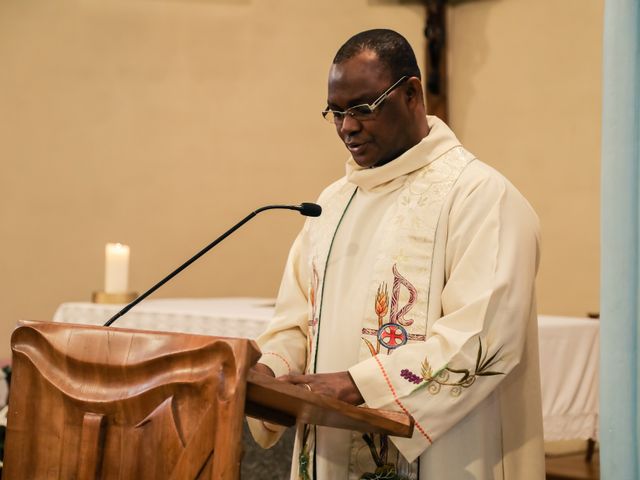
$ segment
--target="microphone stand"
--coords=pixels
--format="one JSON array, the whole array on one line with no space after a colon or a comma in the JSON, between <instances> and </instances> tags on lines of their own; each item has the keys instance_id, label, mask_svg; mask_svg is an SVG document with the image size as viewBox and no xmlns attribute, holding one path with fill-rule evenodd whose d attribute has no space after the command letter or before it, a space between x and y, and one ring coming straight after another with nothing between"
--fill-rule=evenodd
<instances>
[{"instance_id":1,"label":"microphone stand","mask_svg":"<svg viewBox=\"0 0 640 480\"><path fill-rule=\"evenodd\" d=\"M290 205L271 205L262 207L252 212L235 225L221 235L172 272L149 289L132 302L127 305L108 320L103 326L108 327L114 323L119 318L127 313L131 309L150 295L163 285L185 269L234 232L258 214L264 211L274 209L281 209L298 210L301 214L306 215L305 210L307 203L300 206Z\"/></svg>"}]
</instances>

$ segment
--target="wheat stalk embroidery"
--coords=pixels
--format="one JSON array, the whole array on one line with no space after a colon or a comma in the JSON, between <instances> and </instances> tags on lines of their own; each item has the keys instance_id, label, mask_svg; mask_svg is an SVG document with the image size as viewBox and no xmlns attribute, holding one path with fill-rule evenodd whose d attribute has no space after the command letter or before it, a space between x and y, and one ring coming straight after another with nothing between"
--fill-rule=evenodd
<instances>
[{"instance_id":1,"label":"wheat stalk embroidery","mask_svg":"<svg viewBox=\"0 0 640 480\"><path fill-rule=\"evenodd\" d=\"M475 367L472 373L469 369L455 369L447 365L438 371L434 373L432 368L427 358L422 362L420 376L407 369L403 369L400 373L401 377L410 382L419 385L413 390L415 391L426 387L430 393L434 395L439 393L443 386L450 387L450 394L455 397L459 396L464 388L468 388L476 381L477 377L486 376L504 375L503 372L492 370L490 369L501 359L497 356L503 347L498 348L493 354L489 355L488 350L483 351L482 340L478 337L479 343ZM459 378L451 378L455 375L459 375Z\"/></svg>"}]
</instances>

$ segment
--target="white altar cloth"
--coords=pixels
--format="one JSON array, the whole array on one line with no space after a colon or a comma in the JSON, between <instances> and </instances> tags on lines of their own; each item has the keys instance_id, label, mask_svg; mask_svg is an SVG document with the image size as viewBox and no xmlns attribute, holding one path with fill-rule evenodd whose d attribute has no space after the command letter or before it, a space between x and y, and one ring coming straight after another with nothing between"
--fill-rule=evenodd
<instances>
[{"instance_id":1,"label":"white altar cloth","mask_svg":"<svg viewBox=\"0 0 640 480\"><path fill-rule=\"evenodd\" d=\"M539 316L539 346L541 370L542 400L544 428L544 436L546 441L598 438L599 386L599 320L573 317Z\"/></svg>"},{"instance_id":2,"label":"white altar cloth","mask_svg":"<svg viewBox=\"0 0 640 480\"><path fill-rule=\"evenodd\" d=\"M255 338L264 330L273 313L274 299L244 298L191 298L146 300L113 323L113 327L188 333L216 336ZM125 306L75 302L60 305L54 315L53 322L59 322L101 325Z\"/></svg>"},{"instance_id":3,"label":"white altar cloth","mask_svg":"<svg viewBox=\"0 0 640 480\"><path fill-rule=\"evenodd\" d=\"M584 318L549 316L540 315L539 320L539 335L544 435L546 441L597 438L598 425L599 351L599 321ZM167 299L147 300L134 308L112 325L117 327L202 334L217 336L256 338L265 328L273 313L274 300L262 298L202 298L198 299ZM101 325L124 306L87 303L64 303L56 311L53 320L59 322Z\"/></svg>"}]
</instances>

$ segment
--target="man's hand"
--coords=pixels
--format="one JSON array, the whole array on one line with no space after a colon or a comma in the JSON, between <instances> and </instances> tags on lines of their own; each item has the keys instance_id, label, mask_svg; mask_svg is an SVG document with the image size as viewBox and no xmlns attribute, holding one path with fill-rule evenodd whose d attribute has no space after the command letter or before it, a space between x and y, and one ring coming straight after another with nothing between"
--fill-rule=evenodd
<instances>
[{"instance_id":1,"label":"man's hand","mask_svg":"<svg viewBox=\"0 0 640 480\"><path fill-rule=\"evenodd\" d=\"M273 377L275 377L275 375L271 368L266 365L260 363L256 363L251 369L256 372L262 374L267 375Z\"/></svg>"},{"instance_id":2,"label":"man's hand","mask_svg":"<svg viewBox=\"0 0 640 480\"><path fill-rule=\"evenodd\" d=\"M312 392L332 397L345 402L355 405L359 405L365 402L350 374L346 371L342 372L306 375L287 375L279 377L277 379L305 388L304 384L308 385Z\"/></svg>"}]
</instances>

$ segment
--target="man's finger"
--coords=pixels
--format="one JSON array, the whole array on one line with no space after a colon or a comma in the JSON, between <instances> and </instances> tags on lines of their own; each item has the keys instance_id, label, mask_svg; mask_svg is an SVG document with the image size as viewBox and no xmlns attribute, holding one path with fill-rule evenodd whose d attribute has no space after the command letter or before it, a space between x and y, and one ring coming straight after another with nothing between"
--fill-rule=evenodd
<instances>
[{"instance_id":1,"label":"man's finger","mask_svg":"<svg viewBox=\"0 0 640 480\"><path fill-rule=\"evenodd\" d=\"M309 383L313 381L310 375L284 375L277 378L280 380L289 383L296 384Z\"/></svg>"}]
</instances>

